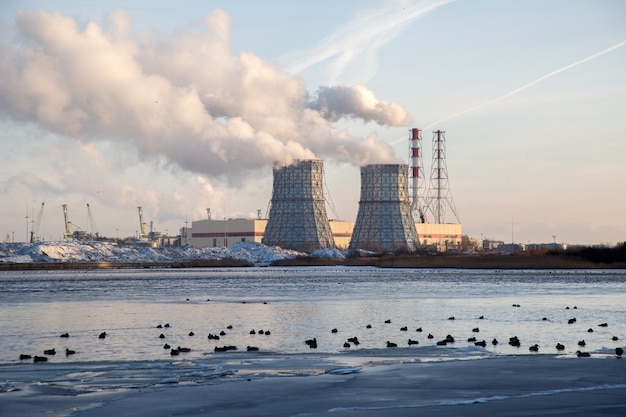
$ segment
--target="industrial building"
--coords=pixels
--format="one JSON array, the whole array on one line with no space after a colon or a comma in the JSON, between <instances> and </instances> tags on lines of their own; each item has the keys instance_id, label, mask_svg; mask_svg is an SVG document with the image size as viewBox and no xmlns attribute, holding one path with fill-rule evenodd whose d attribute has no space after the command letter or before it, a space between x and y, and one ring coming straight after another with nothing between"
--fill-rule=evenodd
<instances>
[{"instance_id":1,"label":"industrial building","mask_svg":"<svg viewBox=\"0 0 626 417\"><path fill-rule=\"evenodd\" d=\"M306 252L311 252L319 249L334 248L335 244L326 212L326 206L323 191L323 162L319 160L297 160L291 164L283 166L275 166L273 170L273 189L269 217L262 240L263 244Z\"/></svg>"},{"instance_id":2,"label":"industrial building","mask_svg":"<svg viewBox=\"0 0 626 417\"><path fill-rule=\"evenodd\" d=\"M181 244L197 247L229 247L238 242L253 242L262 243L268 220L259 218L255 219L235 218L236 219L217 220L209 219L193 221L191 227L182 229L181 234ZM348 248L349 242L352 235L352 230L354 226L354 222L349 222L337 220L329 220L330 229L337 249L344 250Z\"/></svg>"},{"instance_id":3,"label":"industrial building","mask_svg":"<svg viewBox=\"0 0 626 417\"><path fill-rule=\"evenodd\" d=\"M411 214L408 192L408 166L404 164L377 164L361 167L361 192L357 217L349 248L351 252L362 250L377 252L413 252L418 249L419 243L413 218Z\"/></svg>"}]
</instances>

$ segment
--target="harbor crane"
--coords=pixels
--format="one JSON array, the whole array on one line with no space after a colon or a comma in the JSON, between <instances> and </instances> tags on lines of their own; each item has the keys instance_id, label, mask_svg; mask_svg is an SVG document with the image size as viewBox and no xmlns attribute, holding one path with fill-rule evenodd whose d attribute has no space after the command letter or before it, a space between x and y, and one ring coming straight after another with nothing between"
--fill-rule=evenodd
<instances>
[{"instance_id":1,"label":"harbor crane","mask_svg":"<svg viewBox=\"0 0 626 417\"><path fill-rule=\"evenodd\" d=\"M41 205L36 221L32 230L31 231L30 239L30 243L41 240L39 236L39 230L42 222L44 206L45 202L42 202Z\"/></svg>"},{"instance_id":2,"label":"harbor crane","mask_svg":"<svg viewBox=\"0 0 626 417\"><path fill-rule=\"evenodd\" d=\"M90 232L93 237L98 238L99 233L98 233L94 217L92 213L91 208L89 203L87 203L87 207L88 215L90 226Z\"/></svg>"},{"instance_id":3,"label":"harbor crane","mask_svg":"<svg viewBox=\"0 0 626 417\"><path fill-rule=\"evenodd\" d=\"M142 240L157 240L162 234L156 230L153 226L152 222L150 222L150 226L149 231L147 225L145 222L143 217L142 206L137 207L138 210L140 226L139 237Z\"/></svg>"},{"instance_id":4,"label":"harbor crane","mask_svg":"<svg viewBox=\"0 0 626 417\"><path fill-rule=\"evenodd\" d=\"M140 226L139 233L139 238L142 239L148 239L149 237L147 231L147 226L143 218L142 206L138 206L137 208L138 210Z\"/></svg>"},{"instance_id":5,"label":"harbor crane","mask_svg":"<svg viewBox=\"0 0 626 417\"><path fill-rule=\"evenodd\" d=\"M86 239L89 235L77 225L72 223L69 219L68 215L67 206L66 204L63 204L64 221L65 229L64 234L64 238ZM77 229L72 232L72 228Z\"/></svg>"}]
</instances>

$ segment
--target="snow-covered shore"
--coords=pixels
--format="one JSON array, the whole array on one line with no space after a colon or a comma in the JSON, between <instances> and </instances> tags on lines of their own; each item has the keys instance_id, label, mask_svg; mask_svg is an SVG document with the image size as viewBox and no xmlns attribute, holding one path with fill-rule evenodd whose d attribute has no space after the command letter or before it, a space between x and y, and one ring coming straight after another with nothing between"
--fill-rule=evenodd
<instances>
[{"instance_id":1,"label":"snow-covered shore","mask_svg":"<svg viewBox=\"0 0 626 417\"><path fill-rule=\"evenodd\" d=\"M0 243L0 263L43 263L66 262L105 262L128 263L163 262L185 262L197 260L217 260L230 259L244 261L257 266L266 266L277 260L290 259L307 255L303 253L278 247L270 247L262 244L250 242L243 242L237 243L230 248L197 248L186 246L151 247L139 244L119 244L106 242L88 241L58 241L54 242L22 243ZM319 250L308 255L313 257L338 258L344 258L346 254L337 250Z\"/></svg>"}]
</instances>

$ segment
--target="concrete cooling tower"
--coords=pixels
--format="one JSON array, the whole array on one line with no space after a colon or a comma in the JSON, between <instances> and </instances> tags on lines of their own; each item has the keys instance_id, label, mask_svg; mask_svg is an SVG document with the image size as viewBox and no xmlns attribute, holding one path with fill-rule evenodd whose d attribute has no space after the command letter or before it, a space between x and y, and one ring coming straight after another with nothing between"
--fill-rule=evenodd
<instances>
[{"instance_id":1,"label":"concrete cooling tower","mask_svg":"<svg viewBox=\"0 0 626 417\"><path fill-rule=\"evenodd\" d=\"M334 240L326 211L323 190L323 162L319 160L300 160L291 165L282 167L275 167L273 171L273 190L268 222L266 226L262 243L268 245L275 245L280 247L309 253L318 249L334 247Z\"/></svg>"},{"instance_id":2,"label":"concrete cooling tower","mask_svg":"<svg viewBox=\"0 0 626 417\"><path fill-rule=\"evenodd\" d=\"M354 252L360 249L377 252L413 252L418 249L419 243L415 225L411 213L408 191L408 164L378 164L376 165L368 165L361 168L361 194L356 222L349 246L349 251Z\"/></svg>"}]
</instances>

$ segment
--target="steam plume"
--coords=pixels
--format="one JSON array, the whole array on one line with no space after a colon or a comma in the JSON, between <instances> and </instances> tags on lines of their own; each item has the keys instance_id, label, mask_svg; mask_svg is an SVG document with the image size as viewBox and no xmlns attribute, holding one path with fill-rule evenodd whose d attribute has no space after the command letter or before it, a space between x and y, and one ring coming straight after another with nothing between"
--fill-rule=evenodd
<instances>
[{"instance_id":1,"label":"steam plume","mask_svg":"<svg viewBox=\"0 0 626 417\"><path fill-rule=\"evenodd\" d=\"M392 148L373 137L357 138L343 132L333 132L330 122L345 116L394 126L408 122L406 111L397 104L380 101L364 87L321 88L317 100L311 101L302 81L249 52L233 53L230 47L230 18L224 11L215 10L198 25L173 36L156 33L134 33L130 16L124 10L110 13L104 26L92 21L81 27L73 19L58 13L18 13L12 35L0 40L0 113L14 120L30 122L50 131L81 141L103 140L133 145L144 158L165 157L169 163L189 171L213 176L242 177L250 171L271 165L276 159L286 163L294 159L325 157L356 164L372 162L395 161Z\"/></svg>"},{"instance_id":2,"label":"steam plume","mask_svg":"<svg viewBox=\"0 0 626 417\"><path fill-rule=\"evenodd\" d=\"M400 106L396 104L378 100L372 91L362 86L337 86L333 87L320 87L317 95L317 99L311 102L311 108L319 111L322 116L331 121L335 121L344 116L348 117L361 118L366 121L374 121L381 125L398 126L406 126L410 123L410 119L406 111Z\"/></svg>"}]
</instances>

